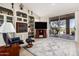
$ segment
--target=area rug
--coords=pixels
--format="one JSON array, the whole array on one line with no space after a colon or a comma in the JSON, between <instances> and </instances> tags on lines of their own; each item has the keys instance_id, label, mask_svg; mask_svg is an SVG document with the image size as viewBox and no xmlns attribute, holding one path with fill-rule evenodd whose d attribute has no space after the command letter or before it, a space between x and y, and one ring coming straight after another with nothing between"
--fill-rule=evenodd
<instances>
[{"instance_id":1,"label":"area rug","mask_svg":"<svg viewBox=\"0 0 79 59\"><path fill-rule=\"evenodd\" d=\"M66 40L65 38L65 40L61 38L50 38L46 39L40 39L34 43L33 47L31 48L24 48L34 55L39 56L76 56L77 55L75 42L71 40Z\"/></svg>"}]
</instances>

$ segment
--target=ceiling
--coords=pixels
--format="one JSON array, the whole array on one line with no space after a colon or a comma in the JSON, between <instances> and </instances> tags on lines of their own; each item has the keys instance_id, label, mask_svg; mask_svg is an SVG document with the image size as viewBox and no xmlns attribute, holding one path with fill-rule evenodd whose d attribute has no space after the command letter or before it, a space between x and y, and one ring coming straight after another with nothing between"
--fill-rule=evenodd
<instances>
[{"instance_id":1,"label":"ceiling","mask_svg":"<svg viewBox=\"0 0 79 59\"><path fill-rule=\"evenodd\" d=\"M39 16L42 17L49 17L61 15L70 13L74 12L79 9L79 3L24 3L25 7L28 7L30 9Z\"/></svg>"}]
</instances>

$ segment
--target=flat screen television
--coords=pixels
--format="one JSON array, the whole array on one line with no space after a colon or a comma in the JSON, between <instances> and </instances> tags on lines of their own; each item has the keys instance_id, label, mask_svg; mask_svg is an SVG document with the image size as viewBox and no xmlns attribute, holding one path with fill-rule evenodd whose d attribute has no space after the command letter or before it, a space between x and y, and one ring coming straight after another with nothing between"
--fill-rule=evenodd
<instances>
[{"instance_id":1,"label":"flat screen television","mask_svg":"<svg viewBox=\"0 0 79 59\"><path fill-rule=\"evenodd\" d=\"M35 29L47 29L47 22L35 22Z\"/></svg>"},{"instance_id":2,"label":"flat screen television","mask_svg":"<svg viewBox=\"0 0 79 59\"><path fill-rule=\"evenodd\" d=\"M27 24L25 23L16 22L16 32L18 33L27 32Z\"/></svg>"}]
</instances>

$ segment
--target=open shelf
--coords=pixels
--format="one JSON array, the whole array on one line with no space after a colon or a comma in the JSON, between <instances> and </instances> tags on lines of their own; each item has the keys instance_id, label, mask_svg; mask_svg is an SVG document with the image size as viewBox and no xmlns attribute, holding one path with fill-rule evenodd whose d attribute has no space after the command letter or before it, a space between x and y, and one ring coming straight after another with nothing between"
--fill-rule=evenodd
<instances>
[{"instance_id":1,"label":"open shelf","mask_svg":"<svg viewBox=\"0 0 79 59\"><path fill-rule=\"evenodd\" d=\"M13 11L9 9L7 9L3 7L0 6L0 13L13 16Z\"/></svg>"},{"instance_id":2,"label":"open shelf","mask_svg":"<svg viewBox=\"0 0 79 59\"><path fill-rule=\"evenodd\" d=\"M34 30L35 26L34 21L34 17L33 16L29 16L29 22L28 20L29 27L28 36L34 37Z\"/></svg>"},{"instance_id":3,"label":"open shelf","mask_svg":"<svg viewBox=\"0 0 79 59\"><path fill-rule=\"evenodd\" d=\"M20 17L27 18L27 14L26 14L22 12L17 11L16 14L16 15Z\"/></svg>"}]
</instances>

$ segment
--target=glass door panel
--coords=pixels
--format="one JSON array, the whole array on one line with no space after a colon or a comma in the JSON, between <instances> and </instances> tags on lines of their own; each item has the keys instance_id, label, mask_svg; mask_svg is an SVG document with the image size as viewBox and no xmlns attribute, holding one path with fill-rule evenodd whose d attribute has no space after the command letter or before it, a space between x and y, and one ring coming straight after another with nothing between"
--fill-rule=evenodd
<instances>
[{"instance_id":1,"label":"glass door panel","mask_svg":"<svg viewBox=\"0 0 79 59\"><path fill-rule=\"evenodd\" d=\"M56 21L51 21L50 24L50 29L51 27L50 32L50 36L58 36L59 28L59 24L58 23L60 22Z\"/></svg>"},{"instance_id":2,"label":"glass door panel","mask_svg":"<svg viewBox=\"0 0 79 59\"><path fill-rule=\"evenodd\" d=\"M60 27L59 34L66 34L66 20L60 20L59 25Z\"/></svg>"},{"instance_id":3,"label":"glass door panel","mask_svg":"<svg viewBox=\"0 0 79 59\"><path fill-rule=\"evenodd\" d=\"M70 19L70 35L74 35L75 37L75 19L73 18L74 19Z\"/></svg>"}]
</instances>

